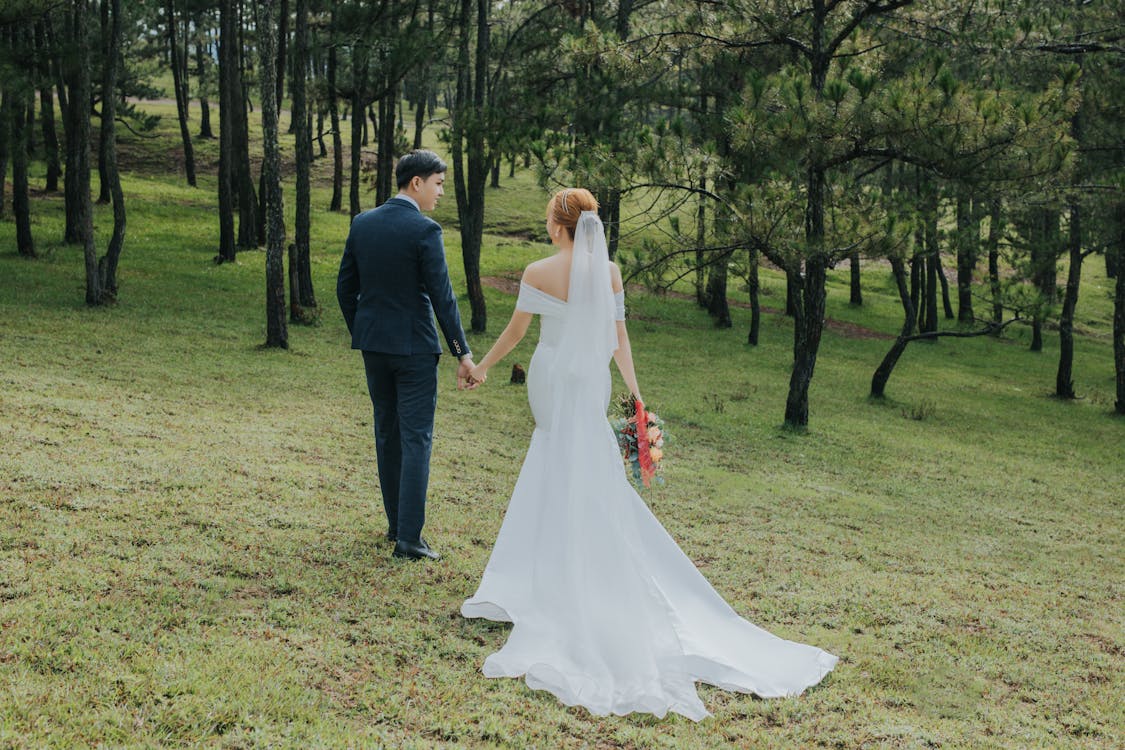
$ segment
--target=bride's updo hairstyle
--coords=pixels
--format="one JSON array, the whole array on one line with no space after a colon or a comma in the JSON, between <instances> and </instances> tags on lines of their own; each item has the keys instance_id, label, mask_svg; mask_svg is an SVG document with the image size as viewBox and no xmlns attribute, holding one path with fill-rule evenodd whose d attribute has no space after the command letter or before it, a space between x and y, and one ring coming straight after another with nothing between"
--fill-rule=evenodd
<instances>
[{"instance_id":1,"label":"bride's updo hairstyle","mask_svg":"<svg viewBox=\"0 0 1125 750\"><path fill-rule=\"evenodd\" d=\"M584 188L567 188L556 192L549 202L547 208L547 216L556 224L565 228L570 238L574 239L576 226L582 211L596 211L598 207L598 202L591 192Z\"/></svg>"}]
</instances>

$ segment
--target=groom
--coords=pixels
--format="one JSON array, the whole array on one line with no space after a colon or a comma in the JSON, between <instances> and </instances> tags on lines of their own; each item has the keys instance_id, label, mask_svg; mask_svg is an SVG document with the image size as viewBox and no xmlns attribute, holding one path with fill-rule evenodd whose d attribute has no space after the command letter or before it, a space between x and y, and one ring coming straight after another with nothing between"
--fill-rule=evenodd
<instances>
[{"instance_id":1,"label":"groom","mask_svg":"<svg viewBox=\"0 0 1125 750\"><path fill-rule=\"evenodd\" d=\"M352 348L362 350L369 392L374 409L376 447L380 485L389 527L387 539L396 542L393 557L412 559L441 559L422 537L437 390L437 365L442 350L434 323L435 314L451 353L459 359L457 378L459 389L474 388L467 375L474 367L446 266L441 226L420 212L433 210L442 194L446 165L433 151L415 150L399 158L395 171L399 194L379 207L357 215L352 222L338 274L337 298L352 338Z\"/></svg>"}]
</instances>

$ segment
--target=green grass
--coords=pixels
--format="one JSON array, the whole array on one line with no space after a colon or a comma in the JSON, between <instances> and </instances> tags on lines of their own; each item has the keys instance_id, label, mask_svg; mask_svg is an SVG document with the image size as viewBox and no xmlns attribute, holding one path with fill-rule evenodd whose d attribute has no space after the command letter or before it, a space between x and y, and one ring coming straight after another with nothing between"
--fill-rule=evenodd
<instances>
[{"instance_id":1,"label":"green grass","mask_svg":"<svg viewBox=\"0 0 1125 750\"><path fill-rule=\"evenodd\" d=\"M61 198L38 198L34 207L41 260L17 258L11 221L0 222L0 700L0 747L153 746L262 747L1008 747L1118 748L1122 740L1122 421L1111 416L1113 377L1107 332L1108 288L1098 263L1088 263L1076 362L1079 402L1051 399L1057 342L1032 355L1021 330L999 341L984 338L911 345L892 377L886 403L867 402L868 381L889 342L826 333L811 392L811 430L802 436L781 430L792 330L785 317L766 315L759 348L744 346L749 311L734 308L734 330L715 330L691 301L631 293L630 330L644 393L676 437L666 462L667 485L645 494L657 516L736 611L781 636L819 645L842 657L835 672L801 698L768 701L701 687L713 717L698 725L677 717L595 718L513 680L486 680L478 668L505 640L508 627L460 618L457 609L478 583L532 429L524 387L507 385L502 368L528 360L534 343L526 340L480 391L458 393L450 363L443 362L426 537L446 556L436 565L392 562L376 484L369 399L332 294L348 217L324 213L328 192L314 191L313 275L324 312L321 326L291 328L291 351L264 351L263 253L245 252L236 264L217 266L214 179L202 173L199 191L152 169L128 175L129 225L118 306L85 308L80 251L61 244ZM884 270L872 265L865 274L866 307L849 309L842 274L829 288L829 316L884 333L897 330L899 312ZM538 229L544 201L531 175L523 173L487 197L505 232ZM511 274L548 250L522 238L488 235L482 261L485 275ZM514 298L488 287L489 333L470 342L482 354L511 312ZM446 232L455 288L463 289L457 232ZM765 304L780 308L783 285L767 273ZM98 207L99 247L109 239L110 212ZM454 215L451 193L437 215L449 226Z\"/></svg>"}]
</instances>

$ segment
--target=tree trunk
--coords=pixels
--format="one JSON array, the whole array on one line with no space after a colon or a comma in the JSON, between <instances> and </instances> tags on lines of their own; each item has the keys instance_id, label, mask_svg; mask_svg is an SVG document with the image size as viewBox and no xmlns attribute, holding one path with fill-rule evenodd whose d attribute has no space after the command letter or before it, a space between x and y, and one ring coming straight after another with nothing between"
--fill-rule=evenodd
<instances>
[{"instance_id":1,"label":"tree trunk","mask_svg":"<svg viewBox=\"0 0 1125 750\"><path fill-rule=\"evenodd\" d=\"M237 12L233 21L234 44L231 51L232 99L231 113L234 121L233 140L233 188L236 192L236 205L239 211L237 237L237 246L242 249L252 249L258 247L259 231L258 222L259 208L249 156L249 131L248 110L250 105L248 88L244 82L243 70L244 66L243 53L247 48L243 35L245 27L242 17L242 0L234 0L233 8Z\"/></svg>"},{"instance_id":2,"label":"tree trunk","mask_svg":"<svg viewBox=\"0 0 1125 750\"><path fill-rule=\"evenodd\" d=\"M1032 266L1032 281L1042 297L1042 304L1038 306L1033 317L1031 351L1041 351L1043 346L1042 326L1046 316L1045 309L1054 302L1057 286L1057 266L1059 227L1059 212L1052 208L1037 208L1032 211L1032 237L1031 244Z\"/></svg>"},{"instance_id":3,"label":"tree trunk","mask_svg":"<svg viewBox=\"0 0 1125 750\"><path fill-rule=\"evenodd\" d=\"M66 218L64 239L67 244L89 244L90 254L87 263L87 300L93 299L95 305L100 293L97 287L96 259L93 255L92 236L92 207L89 192L89 149L90 133L89 110L90 93L87 4L86 0L76 0L66 20L66 38L72 54L67 57L64 74L67 80L68 98L65 123L66 169L64 175L64 194Z\"/></svg>"},{"instance_id":4,"label":"tree trunk","mask_svg":"<svg viewBox=\"0 0 1125 750\"><path fill-rule=\"evenodd\" d=\"M378 139L376 160L376 203L380 205L393 196L394 145L395 129L394 114L395 104L398 94L398 85L391 82L386 93L379 103L379 118Z\"/></svg>"},{"instance_id":5,"label":"tree trunk","mask_svg":"<svg viewBox=\"0 0 1125 750\"><path fill-rule=\"evenodd\" d=\"M307 73L309 61L308 18L308 0L296 0L296 17L294 41L293 72L290 81L292 101L292 120L295 126L296 164L296 188L295 251L291 264L295 263L295 271L291 268L291 275L296 275L298 295L291 295L290 304L291 313L298 320L304 319L303 308L316 308L316 301L312 284L310 254L311 201L310 192L310 170L312 158L312 141L307 96Z\"/></svg>"},{"instance_id":6,"label":"tree trunk","mask_svg":"<svg viewBox=\"0 0 1125 750\"><path fill-rule=\"evenodd\" d=\"M258 43L260 58L260 103L263 134L263 156L262 169L264 188L262 199L266 207L266 310L267 326L266 347L288 348L285 282L284 270L285 230L281 183L275 72L277 31L275 0L258 0L257 28L259 36Z\"/></svg>"},{"instance_id":7,"label":"tree trunk","mask_svg":"<svg viewBox=\"0 0 1125 750\"><path fill-rule=\"evenodd\" d=\"M188 124L188 106L182 73L185 66L181 57L176 31L175 0L166 0L165 8L167 25L167 32L173 77L173 85L176 95L177 114L179 122L185 169L188 184L192 187L196 186L194 155L190 132Z\"/></svg>"},{"instance_id":8,"label":"tree trunk","mask_svg":"<svg viewBox=\"0 0 1125 750\"><path fill-rule=\"evenodd\" d=\"M69 72L64 68L62 55L58 54L60 47L50 16L44 19L44 26L46 37L46 47L50 50L49 59L49 66L54 77L60 112L63 121L64 133L69 121L69 98L67 89ZM71 24L70 15L66 16L64 38L70 34Z\"/></svg>"},{"instance_id":9,"label":"tree trunk","mask_svg":"<svg viewBox=\"0 0 1125 750\"><path fill-rule=\"evenodd\" d=\"M1056 396L1060 398L1072 399L1076 398L1073 380L1073 366L1074 346L1073 329L1075 309L1078 301L1082 266L1084 258L1081 245L1082 241L1081 208L1077 203L1072 203L1069 208L1069 235L1068 239L1069 261L1068 275L1059 324L1060 342L1060 356L1056 379Z\"/></svg>"},{"instance_id":10,"label":"tree trunk","mask_svg":"<svg viewBox=\"0 0 1125 750\"><path fill-rule=\"evenodd\" d=\"M279 120L280 120L280 112L283 107L286 77L287 73L287 55L289 28L289 0L278 0L279 4L278 23L279 29L277 38L276 61L276 97L275 102ZM291 116L291 128L295 125Z\"/></svg>"},{"instance_id":11,"label":"tree trunk","mask_svg":"<svg viewBox=\"0 0 1125 750\"><path fill-rule=\"evenodd\" d=\"M413 146L414 150L422 148L423 136L425 121L426 97L424 91L419 96L419 100L416 107Z\"/></svg>"},{"instance_id":12,"label":"tree trunk","mask_svg":"<svg viewBox=\"0 0 1125 750\"><path fill-rule=\"evenodd\" d=\"M99 193L96 204L107 204L111 201L106 162L107 141L108 135L104 126L105 114L104 105L105 99L110 97L110 93L102 89L103 109L100 116L102 125L99 129L98 164L99 184ZM103 62L103 73L105 69L105 61L109 53L108 49L110 44L109 15L109 3L104 0L100 1L100 26L101 54Z\"/></svg>"},{"instance_id":13,"label":"tree trunk","mask_svg":"<svg viewBox=\"0 0 1125 750\"><path fill-rule=\"evenodd\" d=\"M25 93L19 94L11 107L12 119L12 132L13 212L16 224L16 242L19 255L28 258L37 257L31 227L28 168L29 157L28 150L28 135L34 128L34 100L33 89L28 88ZM18 27L14 32L17 37L25 37L25 30ZM20 46L23 46L24 39L20 39Z\"/></svg>"},{"instance_id":14,"label":"tree trunk","mask_svg":"<svg viewBox=\"0 0 1125 750\"><path fill-rule=\"evenodd\" d=\"M15 95L13 89L5 89L4 85L0 82L0 219L5 215L6 207L6 193L8 164L11 157L11 143L14 103ZM6 33L0 36L0 47L7 45Z\"/></svg>"},{"instance_id":15,"label":"tree trunk","mask_svg":"<svg viewBox=\"0 0 1125 750\"><path fill-rule=\"evenodd\" d=\"M360 198L360 182L361 152L365 119L363 115L364 108L360 92L361 82L357 79L353 84L351 128L350 167L349 206L350 216L354 218L361 211Z\"/></svg>"},{"instance_id":16,"label":"tree trunk","mask_svg":"<svg viewBox=\"0 0 1125 750\"><path fill-rule=\"evenodd\" d=\"M798 308L800 304L802 280L799 264L796 268L788 268L784 269L786 274L786 307L785 314L790 317L796 318L798 314Z\"/></svg>"},{"instance_id":17,"label":"tree trunk","mask_svg":"<svg viewBox=\"0 0 1125 750\"><path fill-rule=\"evenodd\" d=\"M715 328L731 328L733 324L730 313L728 294L729 261L730 257L729 251L724 251L720 256L715 258L709 266L708 282L707 286L708 312L713 319Z\"/></svg>"},{"instance_id":18,"label":"tree trunk","mask_svg":"<svg viewBox=\"0 0 1125 750\"><path fill-rule=\"evenodd\" d=\"M958 305L957 312L958 323L971 324L975 319L972 303L972 286L979 240L979 226L973 222L972 198L965 187L960 187L957 192L956 207L957 242L956 249Z\"/></svg>"},{"instance_id":19,"label":"tree trunk","mask_svg":"<svg viewBox=\"0 0 1125 750\"><path fill-rule=\"evenodd\" d=\"M1125 256L1125 202L1118 202L1116 206L1116 220L1117 238L1116 247L1112 248L1117 259L1118 267L1115 282L1113 329L1113 344L1116 381L1116 391L1115 412L1119 415L1125 415L1125 270L1120 267Z\"/></svg>"},{"instance_id":20,"label":"tree trunk","mask_svg":"<svg viewBox=\"0 0 1125 750\"><path fill-rule=\"evenodd\" d=\"M90 110L91 92L88 20L88 0L74 0L72 18L70 24L70 105L68 109L70 125L67 129L68 155L67 177L73 176L67 211L73 223L74 241L82 243L84 251L86 286L86 304L93 306L103 303L96 250L94 244L89 160L91 136Z\"/></svg>"},{"instance_id":21,"label":"tree trunk","mask_svg":"<svg viewBox=\"0 0 1125 750\"><path fill-rule=\"evenodd\" d=\"M470 62L470 38L473 0L461 0L459 14L461 34L458 49L458 73L453 120L451 151L454 175L454 184L460 224L463 262L471 311L471 331L480 333L486 330L486 306L480 276L480 256L483 232L484 192L488 166L484 148L483 118L489 43L488 0L477 0L477 42L475 67Z\"/></svg>"},{"instance_id":22,"label":"tree trunk","mask_svg":"<svg viewBox=\"0 0 1125 750\"><path fill-rule=\"evenodd\" d=\"M212 129L209 98L206 92L207 64L209 56L209 43L206 39L210 37L210 26L204 38L198 39L195 46L196 69L198 81L199 99L201 112L200 129L197 137L201 139L211 139L215 137ZM198 33L203 33L199 13L194 15L194 24Z\"/></svg>"},{"instance_id":23,"label":"tree trunk","mask_svg":"<svg viewBox=\"0 0 1125 750\"><path fill-rule=\"evenodd\" d=\"M924 207L923 230L925 246L924 265L924 274L922 284L923 307L918 329L922 332L935 332L938 328L938 319L937 306L938 302L940 251L938 240L938 203L936 193L931 189L924 199Z\"/></svg>"},{"instance_id":24,"label":"tree trunk","mask_svg":"<svg viewBox=\"0 0 1125 750\"><path fill-rule=\"evenodd\" d=\"M824 254L814 251L806 261L802 297L795 322L796 329L793 366L787 398L784 422L788 427L802 429L807 427L809 410L808 391L813 375L824 323L826 288L826 264Z\"/></svg>"},{"instance_id":25,"label":"tree trunk","mask_svg":"<svg viewBox=\"0 0 1125 750\"><path fill-rule=\"evenodd\" d=\"M694 283L697 305L702 308L709 308L709 303L705 281L705 274L706 266L705 262L707 229L706 224L706 203L707 199L701 192L699 196L696 211L696 239L695 262L695 276ZM706 173L700 176L699 185L700 191L706 191L707 181ZM701 97L701 103L705 108L706 102L706 97ZM751 251L752 258L755 251Z\"/></svg>"},{"instance_id":26,"label":"tree trunk","mask_svg":"<svg viewBox=\"0 0 1125 750\"><path fill-rule=\"evenodd\" d=\"M994 198L990 201L989 210L989 229L987 239L989 278L990 289L992 300L992 322L997 325L1001 323L1003 316L1003 311L999 270L999 240L1002 233L1002 202L1000 198Z\"/></svg>"},{"instance_id":27,"label":"tree trunk","mask_svg":"<svg viewBox=\"0 0 1125 750\"><path fill-rule=\"evenodd\" d=\"M854 252L849 256L850 276L850 297L849 304L853 306L862 306L863 302L862 296L861 281L860 260L858 252Z\"/></svg>"},{"instance_id":28,"label":"tree trunk","mask_svg":"<svg viewBox=\"0 0 1125 750\"><path fill-rule=\"evenodd\" d=\"M54 110L54 100L50 78L50 51L47 45L45 23L41 21L35 25L35 32L39 70L40 107L43 136L44 156L46 163L46 176L45 191L50 192L57 192L61 168L59 160L59 145Z\"/></svg>"},{"instance_id":29,"label":"tree trunk","mask_svg":"<svg viewBox=\"0 0 1125 750\"><path fill-rule=\"evenodd\" d=\"M235 16L232 0L220 0L219 70L220 142L218 200L220 235L220 245L216 263L233 262L236 257L236 248L233 211L234 207L235 167L235 124L234 109L242 104L235 88L234 73L237 63Z\"/></svg>"},{"instance_id":30,"label":"tree trunk","mask_svg":"<svg viewBox=\"0 0 1125 750\"><path fill-rule=\"evenodd\" d=\"M333 185L329 211L339 212L342 208L343 156L343 150L338 107L337 72L338 67L336 45L330 41L329 45L327 73L328 87L328 103L333 142ZM331 18L331 28L334 35L337 25L336 7L334 3Z\"/></svg>"},{"instance_id":31,"label":"tree trunk","mask_svg":"<svg viewBox=\"0 0 1125 750\"><path fill-rule=\"evenodd\" d=\"M117 159L115 124L116 112L116 96L107 96L103 99L102 122L106 177L113 206L113 231L106 253L99 261L99 272L104 302L111 302L117 299L118 286L116 276L120 254L123 248L126 226L126 212ZM102 0L103 6L109 6L112 17L108 30L108 40L103 72L103 91L110 92L115 91L122 30L120 0Z\"/></svg>"},{"instance_id":32,"label":"tree trunk","mask_svg":"<svg viewBox=\"0 0 1125 750\"><path fill-rule=\"evenodd\" d=\"M909 342L908 337L912 335L916 318L916 314L912 297L907 285L907 280L904 265L901 259L892 256L890 260L894 277L904 312L904 322L900 333L895 342L873 374L870 392L870 396L874 398L883 398L885 394L885 388L891 374L898 360Z\"/></svg>"},{"instance_id":33,"label":"tree trunk","mask_svg":"<svg viewBox=\"0 0 1125 750\"><path fill-rule=\"evenodd\" d=\"M749 275L748 282L751 312L751 321L747 343L753 346L757 346L759 342L761 312L760 307L759 258L759 252L752 249L749 253Z\"/></svg>"},{"instance_id":34,"label":"tree trunk","mask_svg":"<svg viewBox=\"0 0 1125 750\"><path fill-rule=\"evenodd\" d=\"M933 258L935 268L941 288L944 317L947 319L955 319L955 314L951 302L948 280L942 265L940 251L935 251Z\"/></svg>"},{"instance_id":35,"label":"tree trunk","mask_svg":"<svg viewBox=\"0 0 1125 750\"><path fill-rule=\"evenodd\" d=\"M500 174L502 163L502 156L497 150L492 154L491 164L490 187L496 189L500 188Z\"/></svg>"}]
</instances>

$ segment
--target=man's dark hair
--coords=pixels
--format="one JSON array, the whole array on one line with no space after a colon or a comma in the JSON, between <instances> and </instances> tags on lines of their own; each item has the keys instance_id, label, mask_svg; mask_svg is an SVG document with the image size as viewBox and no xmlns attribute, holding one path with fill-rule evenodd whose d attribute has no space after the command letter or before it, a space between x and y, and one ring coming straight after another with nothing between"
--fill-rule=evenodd
<instances>
[{"instance_id":1,"label":"man's dark hair","mask_svg":"<svg viewBox=\"0 0 1125 750\"><path fill-rule=\"evenodd\" d=\"M399 158L395 168L396 182L400 190L410 183L413 177L417 176L425 180L434 174L447 172L447 166L434 151L423 149L416 149Z\"/></svg>"}]
</instances>

